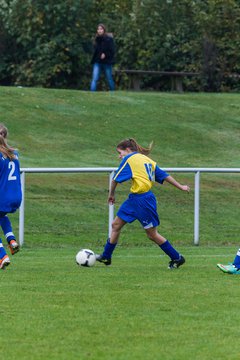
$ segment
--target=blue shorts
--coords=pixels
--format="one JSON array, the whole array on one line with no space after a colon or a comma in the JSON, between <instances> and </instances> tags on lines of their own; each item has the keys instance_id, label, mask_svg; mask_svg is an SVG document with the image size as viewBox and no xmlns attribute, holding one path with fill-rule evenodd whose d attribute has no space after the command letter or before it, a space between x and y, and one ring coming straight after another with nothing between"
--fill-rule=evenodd
<instances>
[{"instance_id":1,"label":"blue shorts","mask_svg":"<svg viewBox=\"0 0 240 360\"><path fill-rule=\"evenodd\" d=\"M120 207L117 213L117 216L127 223L131 223L137 219L142 225L144 229L146 229L158 226L160 223L159 217L157 211L157 203L155 195L150 191L142 194L135 194L131 193L128 198Z\"/></svg>"}]
</instances>

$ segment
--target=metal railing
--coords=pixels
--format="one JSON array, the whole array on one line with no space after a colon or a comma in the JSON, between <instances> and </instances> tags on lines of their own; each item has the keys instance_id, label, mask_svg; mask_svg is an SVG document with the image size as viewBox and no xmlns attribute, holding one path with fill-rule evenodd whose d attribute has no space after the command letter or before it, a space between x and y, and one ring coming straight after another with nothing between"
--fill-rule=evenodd
<instances>
[{"instance_id":1,"label":"metal railing","mask_svg":"<svg viewBox=\"0 0 240 360\"><path fill-rule=\"evenodd\" d=\"M104 167L100 168L21 168L21 179L23 199L20 207L19 216L19 242L22 246L24 242L24 230L25 196L25 174L28 173L93 173L91 172L100 173L109 173L109 187L113 177L114 171L118 168L108 167ZM170 173L195 173L194 188L194 244L199 246L199 228L200 206L200 173L240 173L240 168L164 168L162 169ZM114 205L109 205L109 215L108 230L109 236L111 231L111 226L114 216Z\"/></svg>"}]
</instances>

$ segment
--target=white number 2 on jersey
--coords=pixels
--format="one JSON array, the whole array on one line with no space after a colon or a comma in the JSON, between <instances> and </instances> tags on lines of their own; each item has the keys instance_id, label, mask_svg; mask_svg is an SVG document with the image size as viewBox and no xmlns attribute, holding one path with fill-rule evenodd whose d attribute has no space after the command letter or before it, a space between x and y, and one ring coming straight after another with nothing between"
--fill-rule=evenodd
<instances>
[{"instance_id":1,"label":"white number 2 on jersey","mask_svg":"<svg viewBox=\"0 0 240 360\"><path fill-rule=\"evenodd\" d=\"M10 161L8 165L8 167L10 170L8 177L9 182L10 181L15 180L18 178L14 175L13 175L15 171L15 163L12 161Z\"/></svg>"}]
</instances>

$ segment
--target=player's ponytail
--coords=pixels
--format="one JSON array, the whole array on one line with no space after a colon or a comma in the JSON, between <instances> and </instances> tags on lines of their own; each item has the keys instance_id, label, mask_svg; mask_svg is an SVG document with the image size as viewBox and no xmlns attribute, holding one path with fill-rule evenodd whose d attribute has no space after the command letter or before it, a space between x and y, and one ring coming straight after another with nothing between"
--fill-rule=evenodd
<instances>
[{"instance_id":1,"label":"player's ponytail","mask_svg":"<svg viewBox=\"0 0 240 360\"><path fill-rule=\"evenodd\" d=\"M124 150L128 148L132 151L135 152L135 151L145 155L148 155L151 151L153 144L153 142L151 142L148 148L143 147L137 143L137 142L134 138L130 138L122 141L117 145L117 148Z\"/></svg>"},{"instance_id":2,"label":"player's ponytail","mask_svg":"<svg viewBox=\"0 0 240 360\"><path fill-rule=\"evenodd\" d=\"M8 130L6 126L2 123L0 123L0 135L4 137L6 139L8 135Z\"/></svg>"},{"instance_id":3,"label":"player's ponytail","mask_svg":"<svg viewBox=\"0 0 240 360\"><path fill-rule=\"evenodd\" d=\"M16 159L16 156L14 152L14 149L7 144L3 136L0 135L0 152L5 158L9 158L11 160Z\"/></svg>"}]
</instances>

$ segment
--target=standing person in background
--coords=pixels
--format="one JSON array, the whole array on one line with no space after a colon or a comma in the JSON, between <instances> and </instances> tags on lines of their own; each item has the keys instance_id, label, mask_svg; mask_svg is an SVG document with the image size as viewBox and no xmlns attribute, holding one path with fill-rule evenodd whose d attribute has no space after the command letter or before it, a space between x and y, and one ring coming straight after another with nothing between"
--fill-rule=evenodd
<instances>
[{"instance_id":1,"label":"standing person in background","mask_svg":"<svg viewBox=\"0 0 240 360\"><path fill-rule=\"evenodd\" d=\"M107 265L111 265L112 254L118 242L121 230L126 223L131 223L136 220L140 222L148 238L157 244L165 254L169 256L170 260L168 268L173 270L184 264L185 260L183 256L176 250L166 238L159 234L157 228L160 223L159 217L157 211L157 205L156 198L151 189L155 181L161 184L165 181L177 188L185 192L191 191L188 185L183 185L178 182L171 176L163 170L158 167L157 163L147 156L151 150L151 146L145 148L139 145L133 138L122 140L116 147L121 161L120 165L116 172L111 184L108 198L108 202L112 205L115 201L115 190L118 184L132 179L132 184L129 196L120 207L112 224L112 229L110 237L106 242L103 253L95 256L98 261Z\"/></svg>"},{"instance_id":2,"label":"standing person in background","mask_svg":"<svg viewBox=\"0 0 240 360\"><path fill-rule=\"evenodd\" d=\"M104 71L110 90L114 92L115 86L114 81L112 75L112 66L114 63L114 53L115 53L113 37L112 34L106 33L106 28L103 24L99 24L97 28L97 32L95 37L94 50L93 56L91 62L93 66L92 79L90 89L92 91L97 91L97 84L100 77L102 71Z\"/></svg>"},{"instance_id":3,"label":"standing person in background","mask_svg":"<svg viewBox=\"0 0 240 360\"><path fill-rule=\"evenodd\" d=\"M9 245L10 250L12 255L13 255L19 251L19 246L17 242L16 241L15 236L13 232L11 223L7 215L1 216L1 213L0 216L0 226L1 226L4 233L6 239ZM8 136L8 130L6 126L4 124L0 123L0 136L4 137L5 142L5 146L10 149L14 150L8 146L6 140ZM7 191L7 189L6 188L2 189L2 169L0 168L1 173L0 182L0 191L1 191L0 195L2 198L2 192ZM15 156L17 156L17 152L15 150L14 152ZM9 178L11 182L13 179L11 181L11 176L9 175ZM4 157L4 154L1 154L1 157ZM9 174L12 173L11 172L11 168L9 168L10 170ZM0 207L0 212L2 211ZM0 202L2 203L1 199ZM12 211L7 211L10 212Z\"/></svg>"},{"instance_id":4,"label":"standing person in background","mask_svg":"<svg viewBox=\"0 0 240 360\"><path fill-rule=\"evenodd\" d=\"M237 252L235 257L233 263L227 264L229 265L217 264L217 266L218 268L225 273L232 274L239 274L240 276L240 248Z\"/></svg>"}]
</instances>

